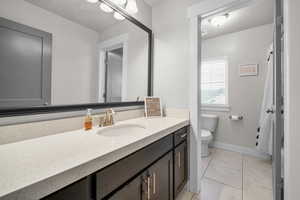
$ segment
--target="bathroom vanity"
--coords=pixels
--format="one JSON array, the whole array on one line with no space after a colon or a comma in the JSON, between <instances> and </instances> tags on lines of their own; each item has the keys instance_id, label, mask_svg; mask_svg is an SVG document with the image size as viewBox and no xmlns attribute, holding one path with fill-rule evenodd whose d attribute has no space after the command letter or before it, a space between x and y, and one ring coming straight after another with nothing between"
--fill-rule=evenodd
<instances>
[{"instance_id":1,"label":"bathroom vanity","mask_svg":"<svg viewBox=\"0 0 300 200\"><path fill-rule=\"evenodd\" d=\"M165 137L139 150L93 174L90 175L75 183L70 185L47 197L43 198L43 200L51 200L70 199L75 200L106 199L115 200L126 199L130 200L163 199L163 200L172 199L181 191L187 180L187 158L188 154L187 149L187 140L188 128L184 127Z\"/></svg>"},{"instance_id":2,"label":"bathroom vanity","mask_svg":"<svg viewBox=\"0 0 300 200\"><path fill-rule=\"evenodd\" d=\"M0 197L4 199L16 199L20 195L25 200L33 199L54 200L70 199L75 200L100 200L104 199L115 200L129 200L175 199L185 185L188 179L188 159L189 123L188 119L166 117L149 119L142 118L123 121L109 128L95 128L91 131L79 130L1 146L0 151L0 156L16 156L25 155L23 161L7 159L11 166L2 166L0 170L1 176L11 184L0 181ZM26 148L35 144L42 152L37 152L33 149ZM37 159L45 149L45 156L39 163ZM17 144L20 151L16 152L10 152ZM32 166L16 167L29 162ZM35 174L25 174L29 171L36 172ZM28 182L17 182L22 179ZM68 141L63 144L60 140ZM44 144L49 147L43 149ZM82 146L73 146L80 143ZM9 180L10 175L15 177Z\"/></svg>"}]
</instances>

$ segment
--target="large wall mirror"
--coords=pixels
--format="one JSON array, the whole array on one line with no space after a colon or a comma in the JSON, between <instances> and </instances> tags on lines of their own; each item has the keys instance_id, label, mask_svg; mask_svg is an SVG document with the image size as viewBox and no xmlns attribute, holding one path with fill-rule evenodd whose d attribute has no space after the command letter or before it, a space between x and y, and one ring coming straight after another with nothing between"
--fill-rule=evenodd
<instances>
[{"instance_id":1,"label":"large wall mirror","mask_svg":"<svg viewBox=\"0 0 300 200\"><path fill-rule=\"evenodd\" d=\"M0 116L37 113L41 112L64 111L89 108L97 108L119 106L141 105L145 96L151 95L151 76L152 34L151 30L131 16L121 7L108 0L101 0L91 3L85 0L0 0ZM101 2L105 12L100 10Z\"/></svg>"}]
</instances>

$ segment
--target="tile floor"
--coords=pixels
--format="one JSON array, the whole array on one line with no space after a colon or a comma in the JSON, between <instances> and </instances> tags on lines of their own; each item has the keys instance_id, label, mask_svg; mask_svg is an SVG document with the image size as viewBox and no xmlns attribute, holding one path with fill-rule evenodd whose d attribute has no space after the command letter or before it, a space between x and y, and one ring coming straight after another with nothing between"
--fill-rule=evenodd
<instances>
[{"instance_id":1,"label":"tile floor","mask_svg":"<svg viewBox=\"0 0 300 200\"><path fill-rule=\"evenodd\" d=\"M213 148L215 149L211 149L211 153L209 157L202 159L202 168L201 166L202 179L201 194L195 194L188 192L182 192L176 200L272 200L272 170L271 161L268 161L234 152Z\"/></svg>"}]
</instances>

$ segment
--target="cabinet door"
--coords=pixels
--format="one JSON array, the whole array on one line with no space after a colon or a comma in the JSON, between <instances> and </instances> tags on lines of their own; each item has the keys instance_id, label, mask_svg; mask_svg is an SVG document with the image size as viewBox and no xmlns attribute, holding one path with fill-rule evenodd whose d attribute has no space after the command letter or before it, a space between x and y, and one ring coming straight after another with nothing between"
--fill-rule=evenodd
<instances>
[{"instance_id":1,"label":"cabinet door","mask_svg":"<svg viewBox=\"0 0 300 200\"><path fill-rule=\"evenodd\" d=\"M150 178L150 183L151 181L150 188L150 199L153 200L169 200L173 199L173 156L171 151L170 153L165 156L150 167L148 171Z\"/></svg>"},{"instance_id":2,"label":"cabinet door","mask_svg":"<svg viewBox=\"0 0 300 200\"><path fill-rule=\"evenodd\" d=\"M143 195L143 182L145 178L147 178L145 174L139 176L130 182L108 199L109 200L143 200L143 196L147 196L145 195ZM146 182L145 185L147 185Z\"/></svg>"},{"instance_id":3,"label":"cabinet door","mask_svg":"<svg viewBox=\"0 0 300 200\"><path fill-rule=\"evenodd\" d=\"M183 188L187 181L187 145L186 141L184 142L175 148L174 153L174 189L175 197L178 195Z\"/></svg>"}]
</instances>

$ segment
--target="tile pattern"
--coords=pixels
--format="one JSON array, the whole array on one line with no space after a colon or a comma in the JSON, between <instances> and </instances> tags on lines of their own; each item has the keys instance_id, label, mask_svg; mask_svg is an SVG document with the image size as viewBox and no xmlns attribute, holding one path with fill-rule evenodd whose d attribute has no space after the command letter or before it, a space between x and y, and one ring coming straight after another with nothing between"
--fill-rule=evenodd
<instances>
[{"instance_id":1,"label":"tile pattern","mask_svg":"<svg viewBox=\"0 0 300 200\"><path fill-rule=\"evenodd\" d=\"M239 153L221 150L222 149L211 149L211 153L210 156L202 159L201 174L202 172L201 194L195 194L184 191L176 200L272 200L272 168L271 161L249 156L243 155Z\"/></svg>"}]
</instances>

